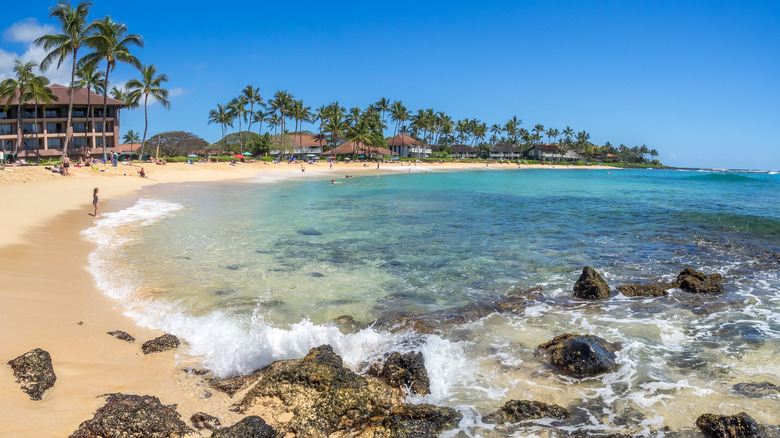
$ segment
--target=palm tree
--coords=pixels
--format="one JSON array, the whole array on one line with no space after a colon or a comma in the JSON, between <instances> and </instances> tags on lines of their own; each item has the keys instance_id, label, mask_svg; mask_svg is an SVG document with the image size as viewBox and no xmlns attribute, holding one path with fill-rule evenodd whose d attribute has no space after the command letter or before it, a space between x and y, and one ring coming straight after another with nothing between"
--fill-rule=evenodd
<instances>
[{"instance_id":1,"label":"palm tree","mask_svg":"<svg viewBox=\"0 0 780 438\"><path fill-rule=\"evenodd\" d=\"M290 109L290 115L295 121L295 130L298 134L299 140L299 146L302 141L302 137L299 130L298 125L300 121L301 126L303 122L309 122L311 119L311 115L312 115L310 106L304 107L302 99L301 100L293 101L292 105Z\"/></svg>"},{"instance_id":2,"label":"palm tree","mask_svg":"<svg viewBox=\"0 0 780 438\"><path fill-rule=\"evenodd\" d=\"M356 155L358 145L361 144L369 151L374 142L374 138L372 134L369 126L366 120L359 120L348 132L348 137L351 142L353 142L353 156Z\"/></svg>"},{"instance_id":3,"label":"palm tree","mask_svg":"<svg viewBox=\"0 0 780 438\"><path fill-rule=\"evenodd\" d=\"M534 133L534 137L536 141L540 141L545 130L544 126L540 124L536 124L532 130Z\"/></svg>"},{"instance_id":4,"label":"palm tree","mask_svg":"<svg viewBox=\"0 0 780 438\"><path fill-rule=\"evenodd\" d=\"M131 150L135 149L134 148L134 144L141 141L141 139L138 132L134 132L132 129L127 131L127 132L123 137L123 141L126 143L130 143L131 145ZM139 154L139 158L141 157Z\"/></svg>"},{"instance_id":5,"label":"palm tree","mask_svg":"<svg viewBox=\"0 0 780 438\"><path fill-rule=\"evenodd\" d=\"M72 122L73 102L78 51L90 32L87 22L88 13L92 3L82 1L74 9L69 2L62 1L50 10L49 18L54 18L59 22L61 34L43 35L35 40L35 44L41 46L49 52L41 62L40 69L45 72L56 58L58 69L68 57L72 55L72 62L71 81L69 91L69 100L66 127L66 140L62 150L62 157L65 157L72 142L73 134Z\"/></svg>"},{"instance_id":6,"label":"palm tree","mask_svg":"<svg viewBox=\"0 0 780 438\"><path fill-rule=\"evenodd\" d=\"M79 62L80 66L88 64L97 64L102 60L106 60L106 72L105 79L107 88L109 82L109 74L115 68L117 61L129 64L141 70L141 62L130 53L130 46L143 47L143 40L138 34L127 34L127 27L123 24L118 24L112 21L109 15L103 19L95 21L87 27L86 33L90 35L84 39L84 43L95 51L88 54ZM103 157L107 161L106 144L107 100L108 93L104 93L103 110L103 132L102 139Z\"/></svg>"},{"instance_id":7,"label":"palm tree","mask_svg":"<svg viewBox=\"0 0 780 438\"><path fill-rule=\"evenodd\" d=\"M119 100L124 102L127 109L134 109L139 107L140 103L138 99L132 101L129 96L129 91L123 88L112 87L110 92L110 96L114 99Z\"/></svg>"},{"instance_id":8,"label":"palm tree","mask_svg":"<svg viewBox=\"0 0 780 438\"><path fill-rule=\"evenodd\" d=\"M399 131L399 127L409 118L409 114L406 108L400 100L398 101L394 101L390 109L391 120L396 122L393 136L395 137Z\"/></svg>"},{"instance_id":9,"label":"palm tree","mask_svg":"<svg viewBox=\"0 0 780 438\"><path fill-rule=\"evenodd\" d=\"M258 122L260 125L258 132L258 134L262 135L262 126L263 122L267 121L272 112L264 112L263 109L259 109L256 113L253 114L251 118L253 122Z\"/></svg>"},{"instance_id":10,"label":"palm tree","mask_svg":"<svg viewBox=\"0 0 780 438\"><path fill-rule=\"evenodd\" d=\"M229 111L226 107L220 104L217 104L217 108L210 110L208 124L217 123L221 125L222 129L222 150L225 151L225 142L226 132L227 126L232 126L233 119Z\"/></svg>"},{"instance_id":11,"label":"palm tree","mask_svg":"<svg viewBox=\"0 0 780 438\"><path fill-rule=\"evenodd\" d=\"M165 109L170 109L170 103L167 99L169 91L162 87L163 83L168 81L167 75L163 74L157 74L156 65L143 65L139 70L141 74L141 79L132 79L126 84L129 90L128 99L132 101L139 101L142 95L144 99L144 110L145 124L141 146L141 151L140 155L142 157L147 136L148 120L147 103L150 96L155 100L161 103Z\"/></svg>"},{"instance_id":12,"label":"palm tree","mask_svg":"<svg viewBox=\"0 0 780 438\"><path fill-rule=\"evenodd\" d=\"M331 143L333 147L335 147L340 136L349 129L349 126L344 119L342 115L337 113L330 117L325 126L325 131L331 134Z\"/></svg>"},{"instance_id":13,"label":"palm tree","mask_svg":"<svg viewBox=\"0 0 780 438\"><path fill-rule=\"evenodd\" d=\"M248 121L248 131L251 132L251 128L252 124L255 119L254 104L264 107L263 99L260 94L260 88L255 88L251 85L247 85L242 92L244 97L246 97L246 100L250 105Z\"/></svg>"},{"instance_id":14,"label":"palm tree","mask_svg":"<svg viewBox=\"0 0 780 438\"><path fill-rule=\"evenodd\" d=\"M22 63L20 60L15 60L13 70L17 79L9 78L0 83L0 100L5 99L5 111L9 108L13 99L18 97L17 110L17 141L14 150L14 155L18 154L18 151L22 144L23 125L22 124L22 115L23 105L31 90L36 77L32 70L38 65L33 62Z\"/></svg>"},{"instance_id":15,"label":"palm tree","mask_svg":"<svg viewBox=\"0 0 780 438\"><path fill-rule=\"evenodd\" d=\"M280 115L272 112L271 111L270 116L267 120L269 125L269 127L274 129L274 135L277 135L277 128L281 126L282 126L282 119Z\"/></svg>"},{"instance_id":16,"label":"palm tree","mask_svg":"<svg viewBox=\"0 0 780 438\"><path fill-rule=\"evenodd\" d=\"M28 91L22 100L27 101L34 100L34 119L36 147L36 153L37 161L40 162L39 126L38 123L38 105L41 103L48 104L59 99L53 94L52 90L48 87L49 81L45 76L34 76L30 84L31 85Z\"/></svg>"},{"instance_id":17,"label":"palm tree","mask_svg":"<svg viewBox=\"0 0 780 438\"><path fill-rule=\"evenodd\" d=\"M282 134L286 133L285 132L285 114L289 112L290 107L293 100L294 96L286 91L277 91L274 96L274 99L269 101L269 105L273 111L278 111L280 116L281 128Z\"/></svg>"},{"instance_id":18,"label":"palm tree","mask_svg":"<svg viewBox=\"0 0 780 438\"><path fill-rule=\"evenodd\" d=\"M96 70L95 65L85 65L77 71L76 75L78 79L76 85L87 90L87 99L88 101L86 123L86 132L85 137L90 132L89 128L90 124L90 116L92 112L91 103L91 91L94 90L97 94L105 93L105 88L106 84L104 80L105 74ZM86 142L85 147L87 147L88 142Z\"/></svg>"},{"instance_id":19,"label":"palm tree","mask_svg":"<svg viewBox=\"0 0 780 438\"><path fill-rule=\"evenodd\" d=\"M383 123L385 120L385 113L391 109L391 104L390 102L387 98L381 97L375 104L376 109L381 112L381 119Z\"/></svg>"},{"instance_id":20,"label":"palm tree","mask_svg":"<svg viewBox=\"0 0 780 438\"><path fill-rule=\"evenodd\" d=\"M242 120L247 121L248 110L246 109L246 105L248 102L247 98L242 95L235 98L230 101L227 108L234 120L237 119L239 126L239 133L240 153L243 154L243 136L242 132L241 125Z\"/></svg>"}]
</instances>

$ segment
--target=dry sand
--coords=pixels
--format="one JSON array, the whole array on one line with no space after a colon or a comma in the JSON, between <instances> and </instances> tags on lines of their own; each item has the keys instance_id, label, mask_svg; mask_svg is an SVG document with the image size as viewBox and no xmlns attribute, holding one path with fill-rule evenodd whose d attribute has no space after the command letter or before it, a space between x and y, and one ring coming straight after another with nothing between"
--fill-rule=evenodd
<instances>
[{"instance_id":1,"label":"dry sand","mask_svg":"<svg viewBox=\"0 0 780 438\"><path fill-rule=\"evenodd\" d=\"M161 334L135 325L116 308L118 303L100 292L85 269L92 246L81 238L80 231L89 227L92 221L92 189L100 187L99 212L116 211L134 204L142 187L152 184L258 178L269 180L285 178L342 178L347 174L368 174L485 168L485 164L452 163L416 165L384 164L378 171L374 165L336 163L331 171L327 163L306 166L306 172L301 172L300 165L251 163L231 166L226 163L190 164L144 165L148 179L138 177L139 165L100 166L98 170L71 167L71 176L65 177L35 166L11 168L0 173L0 340L0 436L32 437L69 435L103 403L102 394L117 392L158 396L164 404L176 404L186 422L193 412L204 411L220 418L230 425L239 418L227 408L237 400L203 386L182 371L191 361L183 351L142 355L140 344ZM33 401L19 389L6 362L35 348L42 348L51 354L57 380L40 401ZM105 334L114 330L124 330L137 338L135 343L127 343ZM491 164L488 168L499 169L518 168L515 164ZM274 424L273 413L265 413L265 419ZM551 166L522 166L532 168Z\"/></svg>"}]
</instances>

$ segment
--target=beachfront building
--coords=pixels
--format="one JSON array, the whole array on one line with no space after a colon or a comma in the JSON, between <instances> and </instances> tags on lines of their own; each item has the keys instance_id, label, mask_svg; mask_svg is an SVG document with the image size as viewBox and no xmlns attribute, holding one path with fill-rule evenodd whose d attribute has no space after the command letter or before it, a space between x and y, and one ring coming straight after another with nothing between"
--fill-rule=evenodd
<instances>
[{"instance_id":1,"label":"beachfront building","mask_svg":"<svg viewBox=\"0 0 780 438\"><path fill-rule=\"evenodd\" d=\"M388 149L380 147L369 147L360 143L346 142L334 148L324 152L321 155L326 157L331 156L349 156L377 158L390 157L388 156L397 155L392 151Z\"/></svg>"},{"instance_id":2,"label":"beachfront building","mask_svg":"<svg viewBox=\"0 0 780 438\"><path fill-rule=\"evenodd\" d=\"M407 135L399 134L386 140L387 148L400 157L423 158L427 157L433 152L430 146L420 142Z\"/></svg>"},{"instance_id":3,"label":"beachfront building","mask_svg":"<svg viewBox=\"0 0 780 438\"><path fill-rule=\"evenodd\" d=\"M323 148L327 146L327 142L324 135L313 134L287 134L291 137L293 154L299 156L314 155L318 155L323 152Z\"/></svg>"},{"instance_id":4,"label":"beachfront building","mask_svg":"<svg viewBox=\"0 0 780 438\"><path fill-rule=\"evenodd\" d=\"M125 103L108 97L106 126L103 126L103 96L90 92L89 97L86 89L76 88L74 95L72 120L73 128L73 143L68 151L71 156L97 156L102 155L103 128L106 132L106 145L108 153L122 153L119 143L120 109ZM26 159L36 157L39 151L41 157L53 157L61 155L66 136L67 113L69 97L69 87L55 84L50 87L57 100L50 104L38 104L36 120L35 102L25 102L22 107L22 145L19 149L17 158ZM17 119L18 99L13 99L8 107L0 106L0 146L5 153L13 152L17 139ZM88 111L90 115L87 122Z\"/></svg>"},{"instance_id":5,"label":"beachfront building","mask_svg":"<svg viewBox=\"0 0 780 438\"><path fill-rule=\"evenodd\" d=\"M582 156L573 150L569 149L565 150L557 145L553 144L537 144L528 152L531 159L546 161L583 161L584 159Z\"/></svg>"},{"instance_id":6,"label":"beachfront building","mask_svg":"<svg viewBox=\"0 0 780 438\"><path fill-rule=\"evenodd\" d=\"M522 149L509 143L498 143L493 146L490 151L490 159L509 160L518 159L522 158Z\"/></svg>"},{"instance_id":7,"label":"beachfront building","mask_svg":"<svg viewBox=\"0 0 780 438\"><path fill-rule=\"evenodd\" d=\"M450 156L460 158L478 158L478 152L476 148L463 144L455 144L451 146L451 152Z\"/></svg>"}]
</instances>

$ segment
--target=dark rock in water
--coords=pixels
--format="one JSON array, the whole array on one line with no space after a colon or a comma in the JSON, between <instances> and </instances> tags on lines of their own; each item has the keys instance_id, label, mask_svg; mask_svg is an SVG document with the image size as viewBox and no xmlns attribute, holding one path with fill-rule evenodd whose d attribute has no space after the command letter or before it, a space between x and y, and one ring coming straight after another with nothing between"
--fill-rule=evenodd
<instances>
[{"instance_id":1,"label":"dark rock in water","mask_svg":"<svg viewBox=\"0 0 780 438\"><path fill-rule=\"evenodd\" d=\"M462 417L460 413L452 408L435 406L427 404L419 405L404 405L395 408L385 417L366 428L365 433L359 436L369 436L375 438L433 438L438 437L440 432L456 426Z\"/></svg>"},{"instance_id":2,"label":"dark rock in water","mask_svg":"<svg viewBox=\"0 0 780 438\"><path fill-rule=\"evenodd\" d=\"M745 322L741 322L737 323L731 323L723 324L714 335L732 344L747 344L758 347L765 342L765 336L761 330L756 327L751 323Z\"/></svg>"},{"instance_id":3,"label":"dark rock in water","mask_svg":"<svg viewBox=\"0 0 780 438\"><path fill-rule=\"evenodd\" d=\"M325 437L339 431L349 431L350 436L360 436L360 430L375 430L373 437L415 436L437 436L430 430L440 430L440 426L435 420L457 415L447 408L427 408L405 405L401 400L400 393L375 380L358 375L343 367L342 360L328 344L309 350L306 358L274 362L264 372L263 378L247 392L240 404L239 411L245 411L262 399L268 397L278 398L294 415L290 421L279 426L279 430L299 436ZM396 435L391 431L392 427L400 424L402 429L405 425L427 432L414 436L400 429Z\"/></svg>"},{"instance_id":4,"label":"dark rock in water","mask_svg":"<svg viewBox=\"0 0 780 438\"><path fill-rule=\"evenodd\" d=\"M213 438L275 438L278 436L277 431L270 426L259 416L248 416L232 426L223 428L215 431L211 436Z\"/></svg>"},{"instance_id":5,"label":"dark rock in water","mask_svg":"<svg viewBox=\"0 0 780 438\"><path fill-rule=\"evenodd\" d=\"M696 424L705 435L712 438L730 438L757 437L761 436L758 425L750 416L743 412L732 416L719 415L708 413L704 414L697 418Z\"/></svg>"},{"instance_id":6,"label":"dark rock in water","mask_svg":"<svg viewBox=\"0 0 780 438\"><path fill-rule=\"evenodd\" d=\"M129 334L125 332L120 330L115 330L117 331L108 332L106 333L118 339L131 343L135 341L135 338Z\"/></svg>"},{"instance_id":7,"label":"dark rock in water","mask_svg":"<svg viewBox=\"0 0 780 438\"><path fill-rule=\"evenodd\" d=\"M677 283L679 288L686 292L708 294L719 293L723 293L723 277L717 273L706 275L691 268L686 268L677 276Z\"/></svg>"},{"instance_id":8,"label":"dark rock in water","mask_svg":"<svg viewBox=\"0 0 780 438\"><path fill-rule=\"evenodd\" d=\"M622 286L618 286L616 289L625 296L630 297L656 297L663 296L668 294L667 289L671 287L671 285L660 283L653 284L634 284Z\"/></svg>"},{"instance_id":9,"label":"dark rock in water","mask_svg":"<svg viewBox=\"0 0 780 438\"><path fill-rule=\"evenodd\" d=\"M311 229L306 229L302 230L298 230L298 233L302 235L313 236L318 236L323 234L323 233L317 230Z\"/></svg>"},{"instance_id":10,"label":"dark rock in water","mask_svg":"<svg viewBox=\"0 0 780 438\"><path fill-rule=\"evenodd\" d=\"M731 387L733 391L744 396L752 398L758 398L767 397L776 394L780 394L780 387L768 382L761 383L739 383Z\"/></svg>"},{"instance_id":11,"label":"dark rock in water","mask_svg":"<svg viewBox=\"0 0 780 438\"><path fill-rule=\"evenodd\" d=\"M610 294L610 289L608 285L604 280L599 273L589 266L584 267L581 275L573 287L575 297L580 299L591 300L596 300L609 298Z\"/></svg>"},{"instance_id":12,"label":"dark rock in water","mask_svg":"<svg viewBox=\"0 0 780 438\"><path fill-rule=\"evenodd\" d=\"M315 273L311 273L310 276L314 278L320 278L325 277L325 275L321 273L317 272L313 272Z\"/></svg>"},{"instance_id":13,"label":"dark rock in water","mask_svg":"<svg viewBox=\"0 0 780 438\"><path fill-rule=\"evenodd\" d=\"M570 417L569 412L563 407L556 405L549 405L544 403L533 401L510 400L503 406L494 413L487 415L483 417L483 422L495 424L514 423L532 419L549 418L553 418L562 420Z\"/></svg>"},{"instance_id":14,"label":"dark rock in water","mask_svg":"<svg viewBox=\"0 0 780 438\"><path fill-rule=\"evenodd\" d=\"M77 430L72 434L70 438L117 437L137 438L146 437L182 437L191 431L181 419L175 405L164 406L157 397L147 395L141 396L115 393L107 395L105 405L98 409L92 419L82 422Z\"/></svg>"},{"instance_id":15,"label":"dark rock in water","mask_svg":"<svg viewBox=\"0 0 780 438\"><path fill-rule=\"evenodd\" d=\"M31 400L41 400L42 394L48 389L54 385L56 378L53 368L50 353L39 348L36 348L6 363L11 366L16 382L21 384L21 389L30 396Z\"/></svg>"},{"instance_id":16,"label":"dark rock in water","mask_svg":"<svg viewBox=\"0 0 780 438\"><path fill-rule=\"evenodd\" d=\"M355 333L362 329L367 325L356 322L352 316L348 315L343 315L334 319L333 321L342 333L346 334Z\"/></svg>"},{"instance_id":17,"label":"dark rock in water","mask_svg":"<svg viewBox=\"0 0 780 438\"><path fill-rule=\"evenodd\" d=\"M529 302L543 298L542 289L540 286L525 290L517 290L511 291L501 298L493 302L492 304L495 309L502 312L522 312L529 303Z\"/></svg>"},{"instance_id":18,"label":"dark rock in water","mask_svg":"<svg viewBox=\"0 0 780 438\"><path fill-rule=\"evenodd\" d=\"M190 421L192 422L196 429L201 430L201 429L214 430L221 426L221 422L218 418L202 412L197 412L191 416Z\"/></svg>"},{"instance_id":19,"label":"dark rock in water","mask_svg":"<svg viewBox=\"0 0 780 438\"><path fill-rule=\"evenodd\" d=\"M235 271L241 268L241 265L236 264L226 265L226 269Z\"/></svg>"},{"instance_id":20,"label":"dark rock in water","mask_svg":"<svg viewBox=\"0 0 780 438\"><path fill-rule=\"evenodd\" d=\"M142 350L144 354L154 353L168 350L178 348L180 344L180 342L176 336L170 334L166 334L146 342L142 346Z\"/></svg>"},{"instance_id":21,"label":"dark rock in water","mask_svg":"<svg viewBox=\"0 0 780 438\"><path fill-rule=\"evenodd\" d=\"M262 370L256 370L250 374L231 378L213 378L208 382L213 388L218 390L227 394L232 398L237 392L248 386L258 380L262 375Z\"/></svg>"},{"instance_id":22,"label":"dark rock in water","mask_svg":"<svg viewBox=\"0 0 780 438\"><path fill-rule=\"evenodd\" d=\"M403 354L394 351L385 362L381 373L381 377L385 378L390 386L398 388L409 388L412 394L430 394L430 388L429 380L423 357L421 352L412 352Z\"/></svg>"},{"instance_id":23,"label":"dark rock in water","mask_svg":"<svg viewBox=\"0 0 780 438\"><path fill-rule=\"evenodd\" d=\"M549 362L561 372L578 377L592 376L613 370L617 367L614 352L622 349L618 343L610 343L599 337L588 335L577 335L568 333L556 337L549 342L539 345L537 352L549 357Z\"/></svg>"}]
</instances>

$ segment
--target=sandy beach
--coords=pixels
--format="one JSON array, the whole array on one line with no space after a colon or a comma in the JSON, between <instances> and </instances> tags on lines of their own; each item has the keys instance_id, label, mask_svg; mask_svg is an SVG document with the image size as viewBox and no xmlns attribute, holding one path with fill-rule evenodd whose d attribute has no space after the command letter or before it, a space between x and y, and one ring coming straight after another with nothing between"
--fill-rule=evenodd
<instances>
[{"instance_id":1,"label":"sandy beach","mask_svg":"<svg viewBox=\"0 0 780 438\"><path fill-rule=\"evenodd\" d=\"M139 165L104 166L98 169L72 168L69 178L35 166L0 169L0 198L3 228L0 238L0 333L4 339L0 346L0 359L4 363L35 348L42 348L51 354L57 380L40 401L33 401L18 388L9 365L0 366L0 436L28 437L69 435L103 403L102 394L119 392L159 397L164 404L176 404L185 421L193 412L206 411L230 424L239 417L227 409L235 401L216 391L211 396L181 369L187 367L186 347L178 351L144 355L140 350L140 344L161 334L137 326L116 308L117 303L99 291L85 268L92 245L84 240L79 233L92 223L92 189L100 187L99 212L117 211L133 204L143 187L154 184L236 180L254 178L271 181L286 178L306 178L339 179L351 175L485 168L485 164L452 163L407 165L385 164L376 170L376 164L338 163L330 170L327 163L308 165L303 173L300 165L254 163L231 166L227 163L191 164L144 165L148 178L138 177ZM128 344L105 333L121 329L135 336L136 342ZM491 164L488 168L499 169L518 168L517 164ZM548 168L552 166L522 166L526 168Z\"/></svg>"}]
</instances>

